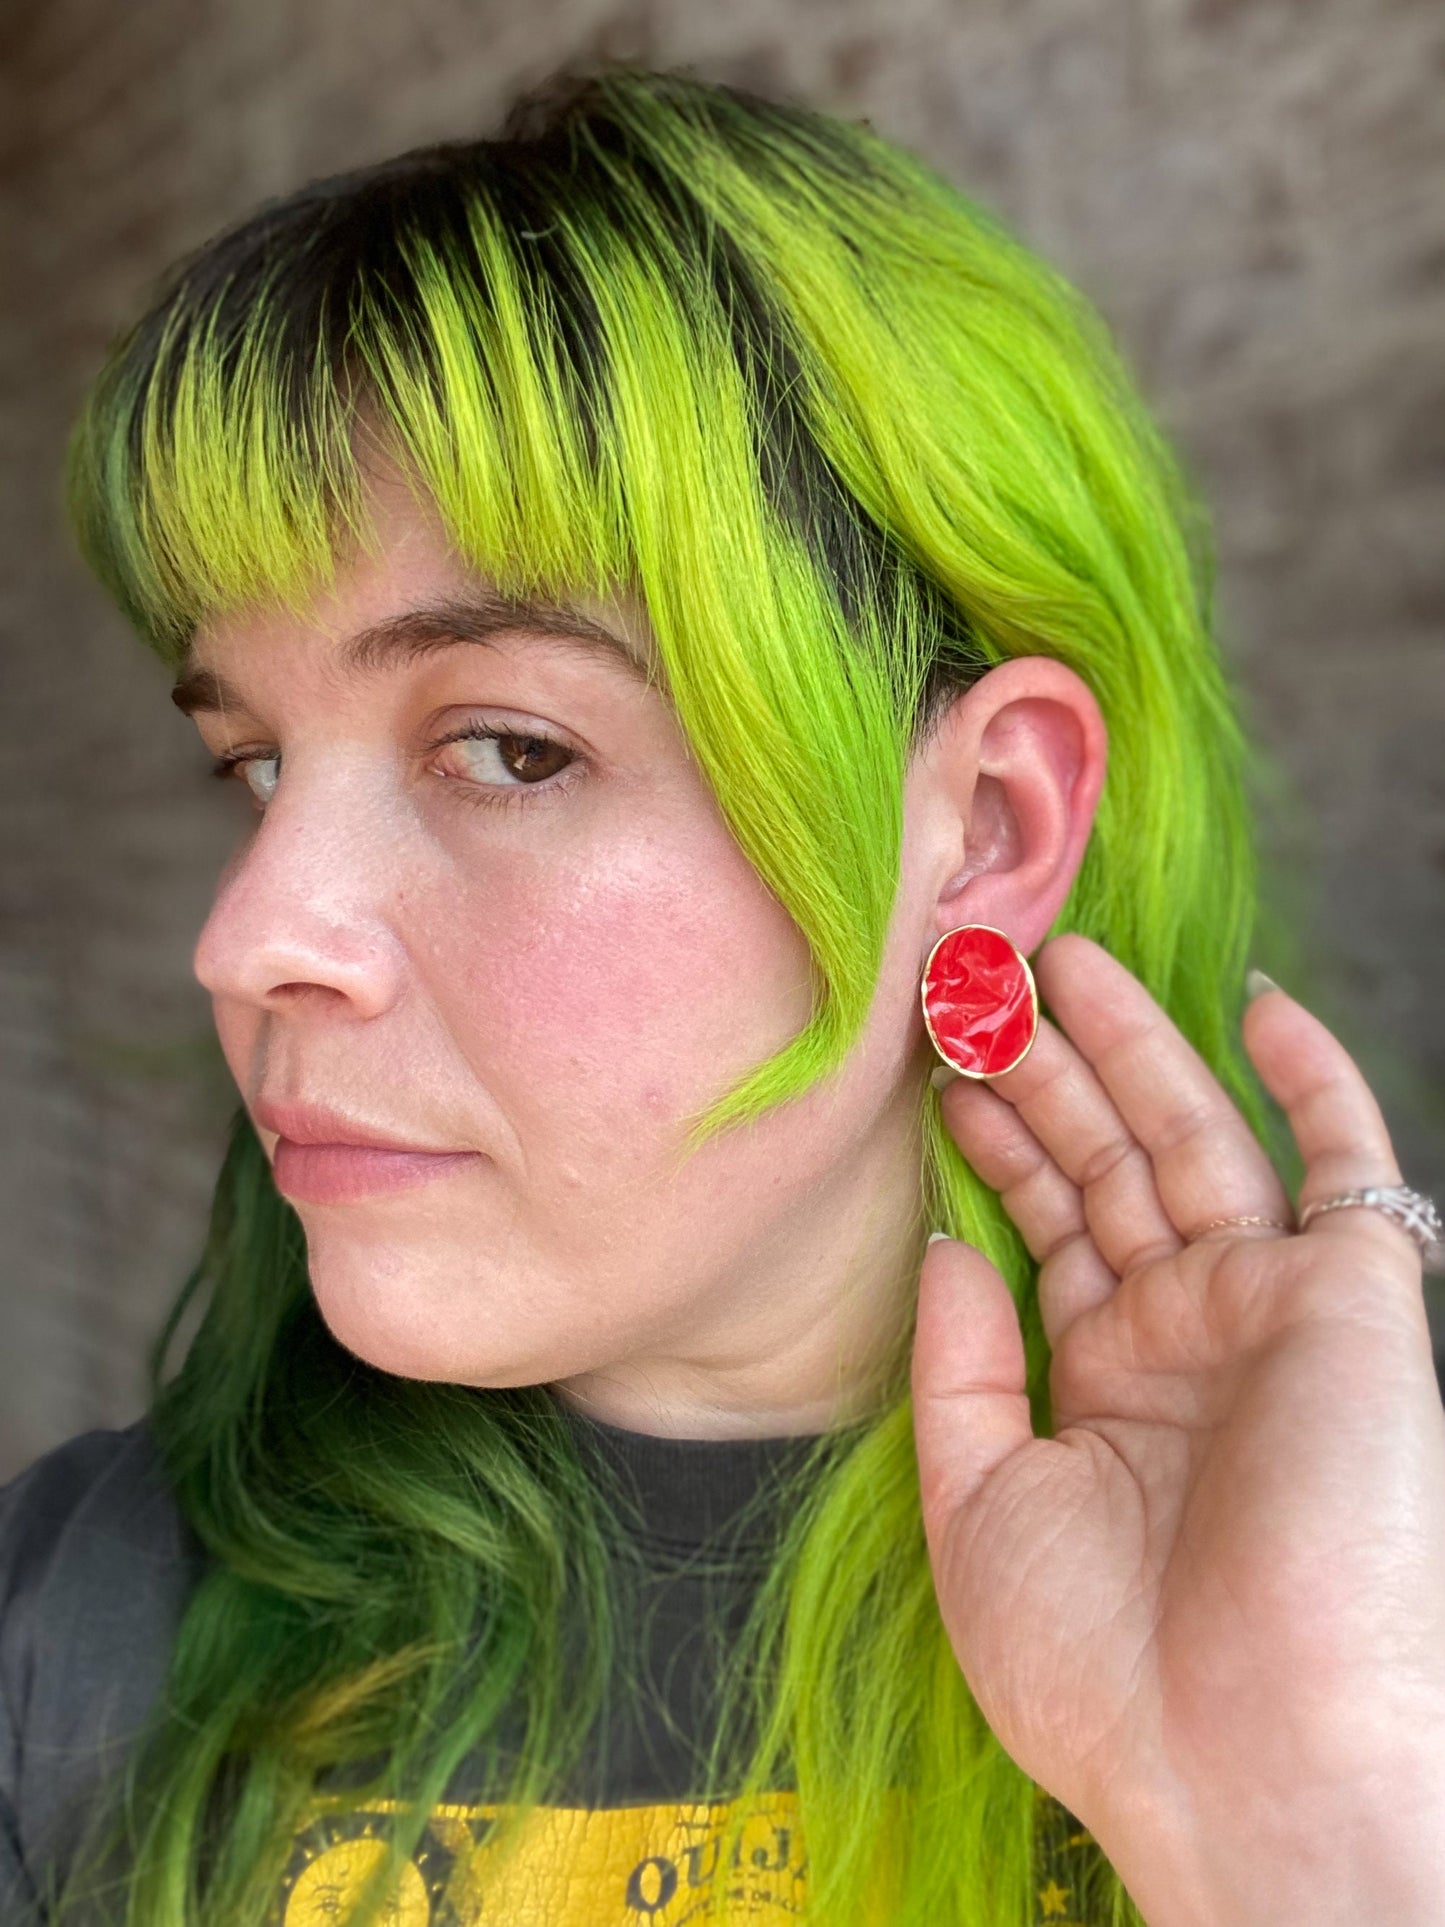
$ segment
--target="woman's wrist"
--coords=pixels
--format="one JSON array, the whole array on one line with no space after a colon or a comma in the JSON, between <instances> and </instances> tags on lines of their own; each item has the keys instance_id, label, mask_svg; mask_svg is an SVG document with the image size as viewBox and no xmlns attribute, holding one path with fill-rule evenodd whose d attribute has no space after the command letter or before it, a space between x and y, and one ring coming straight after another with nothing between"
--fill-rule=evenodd
<instances>
[{"instance_id":1,"label":"woman's wrist","mask_svg":"<svg viewBox=\"0 0 1445 1927\"><path fill-rule=\"evenodd\" d=\"M1312 1927L1362 1927L1362 1923L1409 1923L1409 1927L1445 1927L1445 1881L1440 1868L1441 1845L1445 1842L1445 1771L1437 1758L1422 1771L1327 1812L1323 1801L1313 1815L1282 1801L1272 1818L1237 1814L1202 1833L1165 1823L1160 1815L1140 1816L1112 1844L1102 1831L1096 1836L1149 1927L1279 1927L1279 1922L1308 1920Z\"/></svg>"}]
</instances>

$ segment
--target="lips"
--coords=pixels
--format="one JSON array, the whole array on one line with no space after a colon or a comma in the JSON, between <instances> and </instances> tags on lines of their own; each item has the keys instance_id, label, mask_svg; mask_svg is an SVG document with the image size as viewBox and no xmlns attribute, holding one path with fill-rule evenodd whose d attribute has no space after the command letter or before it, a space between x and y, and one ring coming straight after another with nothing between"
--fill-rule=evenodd
<instances>
[{"instance_id":1,"label":"lips","mask_svg":"<svg viewBox=\"0 0 1445 1927\"><path fill-rule=\"evenodd\" d=\"M293 1201L337 1205L402 1190L435 1180L478 1161L479 1153L419 1153L348 1144L299 1144L283 1137L278 1139L273 1160L273 1177L279 1191Z\"/></svg>"},{"instance_id":2,"label":"lips","mask_svg":"<svg viewBox=\"0 0 1445 1927\"><path fill-rule=\"evenodd\" d=\"M256 1124L278 1136L273 1156L273 1177L279 1191L292 1201L329 1204L346 1203L399 1191L442 1178L480 1159L481 1153L425 1144L351 1118L326 1106L259 1099L252 1108Z\"/></svg>"},{"instance_id":3,"label":"lips","mask_svg":"<svg viewBox=\"0 0 1445 1927\"><path fill-rule=\"evenodd\" d=\"M394 1132L362 1122L328 1106L297 1101L268 1100L259 1098L252 1107L253 1118L263 1128L298 1145L351 1145L401 1152L448 1153L457 1147L428 1143L423 1135Z\"/></svg>"}]
</instances>

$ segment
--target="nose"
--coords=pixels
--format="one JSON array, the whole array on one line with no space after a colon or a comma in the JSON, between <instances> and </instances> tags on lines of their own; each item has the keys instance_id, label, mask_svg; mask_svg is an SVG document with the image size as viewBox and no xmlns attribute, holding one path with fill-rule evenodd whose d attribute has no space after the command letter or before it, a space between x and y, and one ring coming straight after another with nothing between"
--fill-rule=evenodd
<instances>
[{"instance_id":1,"label":"nose","mask_svg":"<svg viewBox=\"0 0 1445 1927\"><path fill-rule=\"evenodd\" d=\"M288 769L291 785L280 787L251 839L226 865L193 955L193 974L212 995L270 1011L292 1010L307 998L343 999L357 1018L375 1017L396 1001L402 981L405 956L393 920L397 880L407 872L396 829L389 832L374 799L366 800L359 783L305 781Z\"/></svg>"}]
</instances>

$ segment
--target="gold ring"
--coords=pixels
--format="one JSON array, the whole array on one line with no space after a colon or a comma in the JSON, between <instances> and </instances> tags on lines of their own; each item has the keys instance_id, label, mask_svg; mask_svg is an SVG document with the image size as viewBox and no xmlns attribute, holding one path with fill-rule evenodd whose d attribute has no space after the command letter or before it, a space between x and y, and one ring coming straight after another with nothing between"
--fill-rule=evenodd
<instances>
[{"instance_id":1,"label":"gold ring","mask_svg":"<svg viewBox=\"0 0 1445 1927\"><path fill-rule=\"evenodd\" d=\"M1277 1228L1290 1232L1294 1231L1295 1227L1288 1223L1268 1217L1256 1215L1217 1218L1189 1235L1185 1242L1191 1242L1210 1230L1232 1226L1244 1226L1253 1225Z\"/></svg>"}]
</instances>

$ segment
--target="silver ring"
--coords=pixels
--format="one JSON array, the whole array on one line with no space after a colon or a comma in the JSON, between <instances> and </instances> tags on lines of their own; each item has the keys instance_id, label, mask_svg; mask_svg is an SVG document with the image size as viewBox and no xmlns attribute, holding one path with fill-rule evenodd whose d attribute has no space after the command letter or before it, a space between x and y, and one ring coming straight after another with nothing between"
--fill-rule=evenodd
<instances>
[{"instance_id":1,"label":"silver ring","mask_svg":"<svg viewBox=\"0 0 1445 1927\"><path fill-rule=\"evenodd\" d=\"M1445 1228L1438 1209L1431 1199L1408 1187L1369 1186L1309 1205L1299 1215L1299 1227L1302 1233L1315 1217L1325 1212L1355 1206L1378 1209L1389 1216L1411 1235L1420 1247L1425 1273L1445 1274Z\"/></svg>"}]
</instances>

